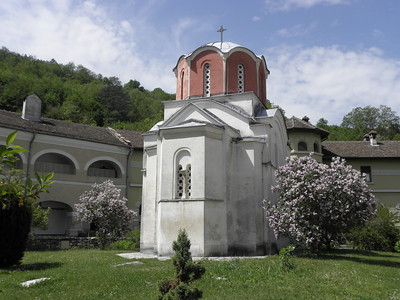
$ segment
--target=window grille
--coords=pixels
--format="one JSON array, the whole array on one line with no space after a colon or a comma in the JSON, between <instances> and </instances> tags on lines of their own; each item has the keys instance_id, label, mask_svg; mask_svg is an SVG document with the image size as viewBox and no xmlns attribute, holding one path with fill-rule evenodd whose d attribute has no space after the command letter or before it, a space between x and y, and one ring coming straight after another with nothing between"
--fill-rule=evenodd
<instances>
[{"instance_id":1,"label":"window grille","mask_svg":"<svg viewBox=\"0 0 400 300\"><path fill-rule=\"evenodd\" d=\"M238 93L243 93L244 91L244 66L241 64L239 64L237 68L237 72L238 88Z\"/></svg>"},{"instance_id":2,"label":"window grille","mask_svg":"<svg viewBox=\"0 0 400 300\"><path fill-rule=\"evenodd\" d=\"M211 93L211 77L210 66L207 62L204 67L204 96L209 97L210 97Z\"/></svg>"},{"instance_id":3,"label":"window grille","mask_svg":"<svg viewBox=\"0 0 400 300\"><path fill-rule=\"evenodd\" d=\"M185 170L182 166L183 165L178 165L177 172L177 198L182 199L189 199L191 196L191 165L187 165Z\"/></svg>"}]
</instances>

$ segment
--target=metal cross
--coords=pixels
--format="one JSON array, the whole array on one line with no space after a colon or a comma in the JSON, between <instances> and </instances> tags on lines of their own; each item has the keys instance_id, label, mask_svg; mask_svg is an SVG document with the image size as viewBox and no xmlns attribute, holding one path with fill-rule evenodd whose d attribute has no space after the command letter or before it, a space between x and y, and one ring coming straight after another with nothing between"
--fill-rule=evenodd
<instances>
[{"instance_id":1,"label":"metal cross","mask_svg":"<svg viewBox=\"0 0 400 300\"><path fill-rule=\"evenodd\" d=\"M221 45L223 42L223 32L227 30L225 27L224 29L222 25L219 30L216 32L220 32L221 38Z\"/></svg>"}]
</instances>

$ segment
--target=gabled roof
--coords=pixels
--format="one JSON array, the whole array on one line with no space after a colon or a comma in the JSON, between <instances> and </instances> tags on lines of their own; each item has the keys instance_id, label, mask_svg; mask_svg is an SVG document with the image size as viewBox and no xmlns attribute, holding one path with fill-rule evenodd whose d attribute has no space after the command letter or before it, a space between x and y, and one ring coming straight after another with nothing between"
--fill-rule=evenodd
<instances>
[{"instance_id":1,"label":"gabled roof","mask_svg":"<svg viewBox=\"0 0 400 300\"><path fill-rule=\"evenodd\" d=\"M7 128L12 130L34 132L48 135L68 138L87 141L126 147L131 145L136 148L143 148L143 139L141 133L132 131L122 130L116 130L123 138L118 138L112 131L106 128L86 125L47 118L41 118L40 122L23 119L20 114L2 110L0 110L0 127Z\"/></svg>"},{"instance_id":2,"label":"gabled roof","mask_svg":"<svg viewBox=\"0 0 400 300\"><path fill-rule=\"evenodd\" d=\"M187 102L186 105L180 108L170 116L162 123L158 124L158 126L151 129L155 130L168 127L180 126L184 125L186 120L191 120L221 127L229 128L236 132L241 130L236 126L238 122L233 124L225 119L215 111L223 111L230 115L234 115L237 121L241 121L245 124L250 124L256 120L239 107L230 104L226 102L218 101L211 99L198 98L200 99L193 99ZM178 100L182 103L186 100Z\"/></svg>"},{"instance_id":3,"label":"gabled roof","mask_svg":"<svg viewBox=\"0 0 400 300\"><path fill-rule=\"evenodd\" d=\"M329 134L329 131L323 129L315 126L308 122L308 118L306 117L305 116L302 120L294 116L290 117L292 118L286 120L286 126L288 131L299 131L297 130L304 131L313 131L317 133L321 136L322 139L326 138Z\"/></svg>"},{"instance_id":4,"label":"gabled roof","mask_svg":"<svg viewBox=\"0 0 400 300\"><path fill-rule=\"evenodd\" d=\"M377 143L377 145L371 145L369 141L324 141L322 144L322 149L324 157L328 157L339 156L343 158L400 158L400 141L382 141Z\"/></svg>"}]
</instances>

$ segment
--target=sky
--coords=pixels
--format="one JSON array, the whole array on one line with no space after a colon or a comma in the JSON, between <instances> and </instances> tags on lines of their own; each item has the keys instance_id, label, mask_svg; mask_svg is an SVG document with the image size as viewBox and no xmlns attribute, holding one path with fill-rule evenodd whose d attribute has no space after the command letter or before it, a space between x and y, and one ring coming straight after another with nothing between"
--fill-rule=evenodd
<instances>
[{"instance_id":1,"label":"sky","mask_svg":"<svg viewBox=\"0 0 400 300\"><path fill-rule=\"evenodd\" d=\"M204 0L200 1L172 0L0 0L0 46L17 53L29 55L42 60L54 59L59 63L81 65L98 74L118 77L123 84L136 78L148 91L158 87L169 93L175 93L175 76L172 71L181 55L187 54L207 43L221 40L217 31L222 24L228 30L224 32L224 40L241 45L265 57L270 74L267 81L267 97L274 104L284 109L287 117L309 117L311 123L317 123L320 118L326 119L330 125L340 125L343 117L356 107L387 105L400 115L400 0L232 0L226 1Z\"/></svg>"}]
</instances>

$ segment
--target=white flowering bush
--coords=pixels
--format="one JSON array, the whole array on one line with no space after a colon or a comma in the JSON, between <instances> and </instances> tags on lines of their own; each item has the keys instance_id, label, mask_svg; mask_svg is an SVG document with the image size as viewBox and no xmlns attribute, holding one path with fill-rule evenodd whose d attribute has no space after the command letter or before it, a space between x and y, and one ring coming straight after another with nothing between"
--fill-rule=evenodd
<instances>
[{"instance_id":1,"label":"white flowering bush","mask_svg":"<svg viewBox=\"0 0 400 300\"><path fill-rule=\"evenodd\" d=\"M270 201L264 201L264 205L267 221L277 237L289 237L292 243L317 251L325 246L329 250L335 243L339 242L342 235L355 225L361 224L375 213L376 206L373 194L368 187L364 177L360 172L345 164L345 160L340 158L333 158L330 165L322 164L308 156L290 160L276 171L277 184L271 188L275 192L280 194L275 204Z\"/></svg>"},{"instance_id":2,"label":"white flowering bush","mask_svg":"<svg viewBox=\"0 0 400 300\"><path fill-rule=\"evenodd\" d=\"M129 229L129 223L137 213L127 208L127 199L121 196L121 190L115 187L114 183L110 179L100 184L94 184L91 190L86 192L80 196L78 204L75 204L75 208L78 213L77 221L92 223L95 225L96 231L96 235L99 239L100 246L104 247L107 243L112 242L124 236L124 235Z\"/></svg>"}]
</instances>

